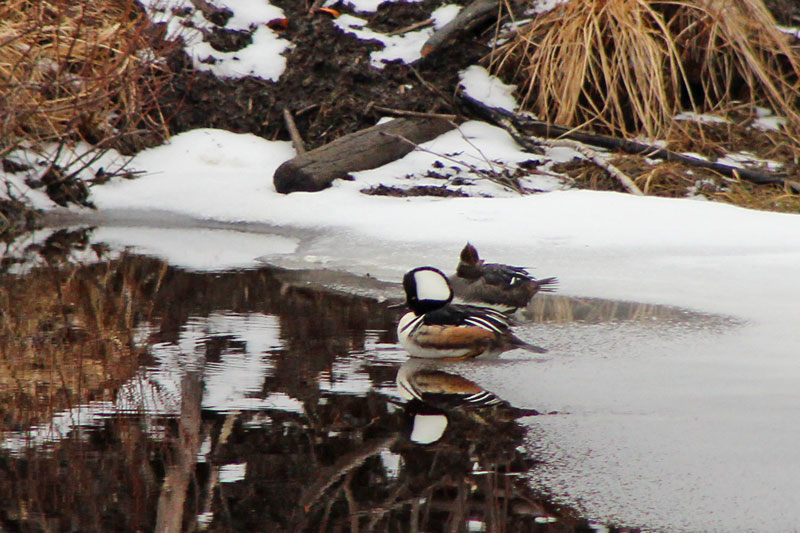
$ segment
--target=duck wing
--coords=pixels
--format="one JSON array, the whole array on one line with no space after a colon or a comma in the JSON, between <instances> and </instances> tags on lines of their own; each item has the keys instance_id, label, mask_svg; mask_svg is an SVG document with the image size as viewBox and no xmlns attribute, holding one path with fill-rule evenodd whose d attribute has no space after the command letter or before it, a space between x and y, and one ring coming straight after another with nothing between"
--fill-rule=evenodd
<instances>
[{"instance_id":1,"label":"duck wing","mask_svg":"<svg viewBox=\"0 0 800 533\"><path fill-rule=\"evenodd\" d=\"M496 333L501 334L507 331L509 327L509 321L507 316L498 310L482 306L454 304L426 313L423 318L423 323L427 325L458 326L468 326L479 327Z\"/></svg>"},{"instance_id":2,"label":"duck wing","mask_svg":"<svg viewBox=\"0 0 800 533\"><path fill-rule=\"evenodd\" d=\"M493 285L512 286L521 283L533 281L534 279L524 268L501 264L488 264L484 266L484 278L486 282Z\"/></svg>"}]
</instances>

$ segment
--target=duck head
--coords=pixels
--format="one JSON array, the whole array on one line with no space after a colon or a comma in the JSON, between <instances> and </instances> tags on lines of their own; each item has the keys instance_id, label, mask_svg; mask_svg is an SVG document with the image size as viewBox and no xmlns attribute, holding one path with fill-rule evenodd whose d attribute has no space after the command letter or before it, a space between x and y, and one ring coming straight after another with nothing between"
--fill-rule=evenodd
<instances>
[{"instance_id":1,"label":"duck head","mask_svg":"<svg viewBox=\"0 0 800 533\"><path fill-rule=\"evenodd\" d=\"M460 258L456 273L457 276L462 278L472 280L477 279L481 276L482 272L481 268L483 264L483 260L480 259L476 248L471 243L467 243L460 253Z\"/></svg>"},{"instance_id":2,"label":"duck head","mask_svg":"<svg viewBox=\"0 0 800 533\"><path fill-rule=\"evenodd\" d=\"M426 266L416 268L406 273L403 279L403 285L406 296L407 306L418 315L444 307L453 300L453 292L447 277L439 270L433 267Z\"/></svg>"}]
</instances>

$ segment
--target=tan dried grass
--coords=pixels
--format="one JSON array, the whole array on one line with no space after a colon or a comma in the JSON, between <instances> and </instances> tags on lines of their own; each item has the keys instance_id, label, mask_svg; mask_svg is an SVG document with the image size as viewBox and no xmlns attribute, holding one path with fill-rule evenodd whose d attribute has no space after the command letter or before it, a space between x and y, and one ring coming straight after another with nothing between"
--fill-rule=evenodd
<instances>
[{"instance_id":1,"label":"tan dried grass","mask_svg":"<svg viewBox=\"0 0 800 533\"><path fill-rule=\"evenodd\" d=\"M0 430L7 429L6 424L28 427L48 418L54 412L97 398L105 399L135 373L146 350L135 344L135 316L148 317L152 308L152 295L143 291L136 261L122 261L85 267L66 264L61 267L35 269L23 277L4 275L0 284L0 306L12 312L0 313L0 407L5 415Z\"/></svg>"},{"instance_id":2,"label":"tan dried grass","mask_svg":"<svg viewBox=\"0 0 800 533\"><path fill-rule=\"evenodd\" d=\"M158 74L164 70L156 58L163 45L135 0L95 0L91 2L73 2L69 0L8 0L0 4L0 151L7 151L22 141L46 141L79 138L96 144L139 129L166 134L164 123L153 110L157 106Z\"/></svg>"},{"instance_id":3,"label":"tan dried grass","mask_svg":"<svg viewBox=\"0 0 800 533\"><path fill-rule=\"evenodd\" d=\"M766 104L787 118L789 132L800 132L800 112L798 108L800 57L777 28L775 22L760 0L688 0L684 1L632 0L573 0L537 17L494 55L492 63L494 70L507 73L520 84L523 106L548 121L567 126L587 126L622 134L643 133L651 137L663 137L679 125L671 119L684 107L699 112L723 110L742 99Z\"/></svg>"}]
</instances>

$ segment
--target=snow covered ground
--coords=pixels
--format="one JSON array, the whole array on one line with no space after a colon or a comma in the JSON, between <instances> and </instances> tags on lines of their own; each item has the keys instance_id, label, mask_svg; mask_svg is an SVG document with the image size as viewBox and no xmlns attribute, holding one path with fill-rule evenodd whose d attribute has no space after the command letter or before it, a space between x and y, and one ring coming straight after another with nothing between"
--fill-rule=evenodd
<instances>
[{"instance_id":1,"label":"snow covered ground","mask_svg":"<svg viewBox=\"0 0 800 533\"><path fill-rule=\"evenodd\" d=\"M409 268L427 263L452 272L461 247L470 240L488 260L529 266L535 275L560 277L560 294L677 306L701 314L688 323L667 322L521 326L519 334L551 349L546 358L530 361L511 354L499 362L464 364L458 370L514 405L561 414L527 419L529 450L545 463L532 474L531 482L595 520L630 524L658 530L796 530L800 521L800 475L800 287L800 216L761 212L693 199L670 199L574 190L563 177L550 173L552 162L569 160L577 154L561 147L539 157L523 152L504 131L480 122L468 122L392 164L355 174L355 181L339 181L321 193L276 194L272 182L273 170L294 154L289 144L217 130L195 130L174 137L169 144L139 153L129 166L147 173L137 180L114 179L91 190L99 211L73 210L66 215L100 225L93 238L111 245L161 257L180 267L202 270L251 268L264 261L284 266L336 269L398 282ZM475 174L475 168L502 168L533 159L544 162L523 185L549 193L519 196ZM470 198L402 198L362 195L359 190L379 184L401 187L442 184L444 180L460 182ZM65 215L44 197L8 175L10 187L37 205ZM491 84L483 88L507 100L507 88ZM425 177L432 167L446 178ZM225 404L229 399L214 397L209 404ZM702 319L703 313L731 320Z\"/></svg>"}]
</instances>

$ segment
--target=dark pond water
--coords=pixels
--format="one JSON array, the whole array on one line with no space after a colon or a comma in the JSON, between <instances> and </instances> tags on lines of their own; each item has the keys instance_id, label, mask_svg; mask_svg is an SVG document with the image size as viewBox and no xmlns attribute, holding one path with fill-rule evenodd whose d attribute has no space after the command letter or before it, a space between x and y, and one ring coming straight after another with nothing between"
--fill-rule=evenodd
<instances>
[{"instance_id":1,"label":"dark pond water","mask_svg":"<svg viewBox=\"0 0 800 533\"><path fill-rule=\"evenodd\" d=\"M480 387L450 369L408 364L406 355L396 346L395 326L400 310L391 310L380 295L399 295L397 287L362 279L372 298L325 289L324 274L271 268L221 273L199 273L176 269L153 258L123 254L104 259L108 252L101 247L86 251L99 257L93 264L73 265L62 260L65 248L82 245L79 236L62 235L70 245L50 243L34 251L43 259L39 267L6 264L0 289L2 308L0 372L0 531L591 531L616 529L584 521L570 509L558 508L524 482L524 474L537 467L537 459L526 454L520 417L537 415L499 400L467 408L456 400L457 392L475 393ZM620 304L598 306L563 299L546 301L535 320L556 320L557 313L581 320L643 312ZM424 401L407 401L397 388L397 371L432 393Z\"/></svg>"}]
</instances>

